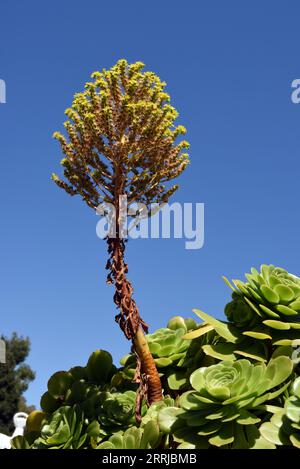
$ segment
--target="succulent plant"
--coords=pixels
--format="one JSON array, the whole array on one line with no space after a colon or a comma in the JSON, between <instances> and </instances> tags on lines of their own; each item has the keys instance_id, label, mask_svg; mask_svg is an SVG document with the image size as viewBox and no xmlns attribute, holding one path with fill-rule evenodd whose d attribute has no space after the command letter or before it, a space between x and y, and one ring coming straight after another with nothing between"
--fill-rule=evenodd
<instances>
[{"instance_id":1,"label":"succulent plant","mask_svg":"<svg viewBox=\"0 0 300 469\"><path fill-rule=\"evenodd\" d=\"M201 347L202 341L198 341L198 344L192 344L192 341L184 338L185 334L190 330L197 327L197 323L191 318L184 318L180 316L171 317L167 327L158 329L152 334L146 336L151 354L159 371L163 386L165 391L184 389L188 383L189 376L194 369L199 365L199 358L204 356ZM124 367L120 373L123 379L132 380L134 375L135 363L135 356L128 354L122 358L121 363Z\"/></svg>"},{"instance_id":2,"label":"succulent plant","mask_svg":"<svg viewBox=\"0 0 300 469\"><path fill-rule=\"evenodd\" d=\"M71 407L69 406L63 406L54 412L47 422L46 421L42 427L40 437L34 441L33 447L39 449L77 449L89 446L88 440L92 437L94 437L99 433L99 424L95 422L87 426L84 423L83 413L78 406Z\"/></svg>"},{"instance_id":3,"label":"succulent plant","mask_svg":"<svg viewBox=\"0 0 300 469\"><path fill-rule=\"evenodd\" d=\"M191 375L190 380L193 390L185 393L179 399L179 408L173 407L162 409L158 418L161 431L172 434L176 441L180 443L179 448L199 448L213 446L229 446L233 448L266 447L266 448L273 446L260 435L256 425L261 420L259 414L263 404L276 398L286 389L289 383L285 383L291 374L293 367L292 361L288 357L280 356L270 361L268 365L261 363L252 364L249 360L243 359L232 362L221 362L215 365L198 369Z\"/></svg>"},{"instance_id":4,"label":"succulent plant","mask_svg":"<svg viewBox=\"0 0 300 469\"><path fill-rule=\"evenodd\" d=\"M117 427L121 427L125 428L134 424L135 424L135 412L136 392L128 390L122 393L103 393L102 397L103 401L101 406L99 412L98 418L101 426L111 428Z\"/></svg>"},{"instance_id":5,"label":"succulent plant","mask_svg":"<svg viewBox=\"0 0 300 469\"><path fill-rule=\"evenodd\" d=\"M213 330L219 337L203 346L204 353L218 360L233 360L245 357L255 361L268 362L277 346L294 346L300 338L300 279L283 269L269 265L262 265L260 272L253 268L250 274L246 274L247 282L242 282L238 280L233 280L233 286L224 276L224 279L233 291L232 300L225 306L225 313L229 322L219 320L197 309L193 310L204 322L197 326L194 330L187 333L184 337L188 339L194 339L208 334Z\"/></svg>"},{"instance_id":6,"label":"succulent plant","mask_svg":"<svg viewBox=\"0 0 300 469\"><path fill-rule=\"evenodd\" d=\"M174 330L167 328L160 328L153 333L148 335L147 338L150 350L153 355L158 368L163 368L179 361L184 355L189 346L189 342L182 339L182 338L186 331L181 328Z\"/></svg>"},{"instance_id":7,"label":"succulent plant","mask_svg":"<svg viewBox=\"0 0 300 469\"><path fill-rule=\"evenodd\" d=\"M189 328L195 327L196 323L191 319L186 319L186 320L179 316L171 318L166 328L160 328L153 333L147 335L147 339L149 346L149 348L154 358L156 364L158 368L163 368L170 365L177 364L185 355L190 344L190 340L184 340L183 337Z\"/></svg>"},{"instance_id":8,"label":"succulent plant","mask_svg":"<svg viewBox=\"0 0 300 469\"><path fill-rule=\"evenodd\" d=\"M262 339L266 339L270 336L250 330L249 335L238 329L235 324L228 323L228 322L219 320L197 309L192 310L203 320L202 324L198 325L196 329L185 334L184 338L191 339L202 338L203 342L201 348L206 355L217 360L234 360L243 357L256 361L266 362L269 354L269 349ZM261 340L253 340L258 337Z\"/></svg>"},{"instance_id":9,"label":"succulent plant","mask_svg":"<svg viewBox=\"0 0 300 469\"><path fill-rule=\"evenodd\" d=\"M113 375L116 371L116 368L113 364L112 357L110 353L104 350L95 350L90 356L87 363L86 367L86 371L87 377L89 381L101 386L105 386L108 382L109 384Z\"/></svg>"},{"instance_id":10,"label":"succulent plant","mask_svg":"<svg viewBox=\"0 0 300 469\"><path fill-rule=\"evenodd\" d=\"M26 421L26 432L38 432L41 430L42 424L46 416L44 412L36 410L33 410L29 415Z\"/></svg>"},{"instance_id":11,"label":"succulent plant","mask_svg":"<svg viewBox=\"0 0 300 469\"><path fill-rule=\"evenodd\" d=\"M144 426L150 421L154 421L157 422L158 418L158 416L161 410L168 407L173 407L175 404L175 400L173 399L169 396L165 396L163 400L157 403L152 404L147 410L147 411L144 416L143 416L141 425Z\"/></svg>"},{"instance_id":12,"label":"succulent plant","mask_svg":"<svg viewBox=\"0 0 300 469\"><path fill-rule=\"evenodd\" d=\"M146 336L150 351L155 359L156 367L163 368L176 362L183 357L189 345L189 341L183 340L182 337L190 328L195 328L197 324L193 319L185 319L179 316L177 316L170 319L168 323L167 327L158 329L153 333ZM128 354L122 358L121 363L122 365L126 366L133 363L134 359L134 355Z\"/></svg>"},{"instance_id":13,"label":"succulent plant","mask_svg":"<svg viewBox=\"0 0 300 469\"><path fill-rule=\"evenodd\" d=\"M300 377L297 377L294 382L291 389L291 396L285 400L284 408L275 408L274 414L270 420L270 422L266 422L261 425L260 430L261 433L264 438L271 443L280 446L284 445L287 446L292 445L300 450Z\"/></svg>"},{"instance_id":14,"label":"succulent plant","mask_svg":"<svg viewBox=\"0 0 300 469\"><path fill-rule=\"evenodd\" d=\"M270 339L275 346L282 345L291 345L295 339L299 338L300 322L300 278L287 272L285 269L269 265L262 265L259 273L255 268L251 268L251 273L245 275L248 281L244 282L237 280L233 280L234 287L233 300L224 310L229 320L235 324L235 326L243 330L243 334L256 339Z\"/></svg>"},{"instance_id":15,"label":"succulent plant","mask_svg":"<svg viewBox=\"0 0 300 469\"><path fill-rule=\"evenodd\" d=\"M41 408L45 413L50 414L54 412L60 407L64 405L73 405L85 402L87 409L91 408L99 396L101 390L111 389L111 380L114 375L116 368L113 363L111 354L103 350L96 350L91 354L85 367L74 367L67 371L60 371L53 374L50 378L47 385L48 389L41 397Z\"/></svg>"},{"instance_id":16,"label":"succulent plant","mask_svg":"<svg viewBox=\"0 0 300 469\"><path fill-rule=\"evenodd\" d=\"M239 293L233 292L232 295L232 301L228 303L225 307L225 314L229 322L234 324L238 329L245 330L251 330L259 321L259 317L253 309L245 300Z\"/></svg>"},{"instance_id":17,"label":"succulent plant","mask_svg":"<svg viewBox=\"0 0 300 469\"><path fill-rule=\"evenodd\" d=\"M98 445L97 449L107 449L111 450L116 449L150 449L157 448L160 442L161 434L157 423L153 421L149 421L144 427L138 427L140 428L134 426L124 431L121 431L111 436L107 441L103 442Z\"/></svg>"},{"instance_id":18,"label":"succulent plant","mask_svg":"<svg viewBox=\"0 0 300 469\"><path fill-rule=\"evenodd\" d=\"M150 351L154 358L155 363L158 368L161 369L171 365L177 364L185 355L190 345L190 341L183 338L187 331L197 326L196 322L192 319L185 319L179 316L177 316L170 319L168 323L167 327L158 329L153 333L146 336ZM127 354L121 359L121 365L127 367L128 365L133 368L134 360L134 356Z\"/></svg>"},{"instance_id":19,"label":"succulent plant","mask_svg":"<svg viewBox=\"0 0 300 469\"><path fill-rule=\"evenodd\" d=\"M15 437L12 442L13 449L129 449L174 448L185 449L218 447L227 448L275 448L279 446L289 446L300 447L300 377L291 385L291 381L299 372L299 359L295 358L293 347L289 345L272 346L270 339L262 340L257 329L260 324L254 311L241 294L234 292L233 304L227 307L228 322L222 321L195 309L196 314L203 320L202 324L178 316L171 319L167 326L149 335L149 343L159 369L164 391L163 400L153 403L148 409L145 403L140 409L139 426L136 422L137 383L131 382L135 369L135 354L128 355L123 360L123 366L117 370L109 353L99 349L91 355L85 367L76 366L67 371L58 371L49 379L47 392L42 396L41 403L42 411L35 411L29 416L24 437ZM244 328L251 333L244 336ZM238 315L244 310L242 320Z\"/></svg>"}]
</instances>

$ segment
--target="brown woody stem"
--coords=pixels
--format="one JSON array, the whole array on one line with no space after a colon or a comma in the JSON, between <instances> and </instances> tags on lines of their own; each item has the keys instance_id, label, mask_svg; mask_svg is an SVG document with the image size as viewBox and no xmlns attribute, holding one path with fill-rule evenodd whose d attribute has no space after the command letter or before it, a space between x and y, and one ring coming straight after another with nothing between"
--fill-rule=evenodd
<instances>
[{"instance_id":1,"label":"brown woody stem","mask_svg":"<svg viewBox=\"0 0 300 469\"><path fill-rule=\"evenodd\" d=\"M162 399L162 388L160 378L152 355L149 349L145 334L149 328L141 317L137 306L133 297L133 289L131 284L126 275L128 268L124 260L125 242L118 237L112 238L107 237L107 240L110 257L106 267L109 271L107 282L115 285L114 301L120 312L116 315L116 320L127 339L131 340L133 345L133 350L136 354L138 360L136 381L140 383L140 393L145 395L149 405Z\"/></svg>"},{"instance_id":2,"label":"brown woody stem","mask_svg":"<svg viewBox=\"0 0 300 469\"><path fill-rule=\"evenodd\" d=\"M160 379L153 357L151 353L144 333L141 327L139 327L134 339L133 343L136 351L141 361L142 368L142 372L146 375L147 379L147 395L148 401L150 405L155 402L162 400L162 388Z\"/></svg>"}]
</instances>

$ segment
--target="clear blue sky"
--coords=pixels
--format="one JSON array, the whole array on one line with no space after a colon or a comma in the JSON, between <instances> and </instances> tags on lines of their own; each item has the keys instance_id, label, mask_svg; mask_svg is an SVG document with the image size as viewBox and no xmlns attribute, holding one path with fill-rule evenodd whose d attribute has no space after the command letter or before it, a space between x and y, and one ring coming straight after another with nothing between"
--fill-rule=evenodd
<instances>
[{"instance_id":1,"label":"clear blue sky","mask_svg":"<svg viewBox=\"0 0 300 469\"><path fill-rule=\"evenodd\" d=\"M173 200L206 203L205 247L197 251L186 251L182 240L139 240L130 242L128 248L129 275L135 287L135 296L143 316L151 325L151 330L165 325L170 316L180 314L190 317L192 308L198 307L221 318L230 293L220 276L239 278L253 265L276 263L299 275L299 180L300 106L291 102L291 81L300 77L299 40L300 4L295 1L190 1L114 2L54 0L50 2L1 1L0 54L0 77L7 82L7 104L0 106L1 207L0 282L0 332L8 335L13 331L30 336L33 347L28 361L38 376L27 393L28 402L37 405L51 372L86 362L90 352L97 348L110 349L117 361L130 347L114 323L113 288L105 284L106 245L95 234L97 216L78 199L69 197L51 182L50 173L58 170L61 157L57 143L51 137L54 130L60 129L74 92L80 91L92 71L113 65L120 57L132 61L141 60L168 83L168 89L186 127L191 145L191 165L180 179L180 189Z\"/></svg>"}]
</instances>

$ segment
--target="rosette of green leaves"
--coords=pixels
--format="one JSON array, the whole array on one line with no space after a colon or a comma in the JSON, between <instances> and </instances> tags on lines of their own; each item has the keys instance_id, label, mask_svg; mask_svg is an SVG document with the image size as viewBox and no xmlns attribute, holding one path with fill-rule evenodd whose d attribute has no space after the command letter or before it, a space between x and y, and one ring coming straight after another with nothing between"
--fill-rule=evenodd
<instances>
[{"instance_id":1,"label":"rosette of green leaves","mask_svg":"<svg viewBox=\"0 0 300 469\"><path fill-rule=\"evenodd\" d=\"M202 324L198 325L196 329L185 334L184 338L191 339L202 338L201 350L208 356L218 360L234 360L243 357L256 361L266 362L269 355L269 349L264 340L270 338L269 335L253 330L248 333L240 330L235 325L228 322L219 320L209 315L198 309L192 310L203 320ZM252 340L258 338L261 340Z\"/></svg>"},{"instance_id":2,"label":"rosette of green leaves","mask_svg":"<svg viewBox=\"0 0 300 469\"><path fill-rule=\"evenodd\" d=\"M220 339L204 345L203 350L206 354L219 360L233 360L242 357L267 362L276 347L294 345L299 338L300 330L300 279L281 268L277 268L271 265L262 265L260 272L253 268L250 274L245 274L248 281L244 283L238 280L233 280L233 285L224 277L225 281L233 291L232 301L225 306L225 313L229 322L219 320L199 310L193 310L204 322L195 329L184 336L189 339L199 337L211 330L215 331Z\"/></svg>"},{"instance_id":3,"label":"rosette of green leaves","mask_svg":"<svg viewBox=\"0 0 300 469\"><path fill-rule=\"evenodd\" d=\"M102 428L103 427L113 429L116 427L121 427L126 428L131 425L135 424L135 412L136 392L128 390L122 393L118 392L114 393L103 393L101 406L99 409L98 419Z\"/></svg>"},{"instance_id":4,"label":"rosette of green leaves","mask_svg":"<svg viewBox=\"0 0 300 469\"><path fill-rule=\"evenodd\" d=\"M43 395L41 399L41 407L44 412L51 414L61 406L66 405L72 405L86 403L87 410L90 415L94 410L95 406L93 405L97 399L96 395L102 390L110 389L111 385L111 381L116 369L113 363L111 354L103 350L97 350L91 354L85 367L76 366L67 371L59 371L53 374L50 378L47 385L48 390Z\"/></svg>"},{"instance_id":5,"label":"rosette of green leaves","mask_svg":"<svg viewBox=\"0 0 300 469\"><path fill-rule=\"evenodd\" d=\"M69 406L62 406L54 412L48 420L43 424L41 431L40 436L33 444L33 448L40 449L73 449L88 448L90 445L90 438L97 438L100 432L99 425L97 422L91 422L88 426L84 421L84 417L83 413L78 406L71 407Z\"/></svg>"},{"instance_id":6,"label":"rosette of green leaves","mask_svg":"<svg viewBox=\"0 0 300 469\"><path fill-rule=\"evenodd\" d=\"M261 425L260 430L263 437L271 443L280 446L284 445L288 446L292 445L300 450L300 376L293 383L290 397L285 400L284 408L275 409L274 414L270 420L270 422L266 422Z\"/></svg>"},{"instance_id":7,"label":"rosette of green leaves","mask_svg":"<svg viewBox=\"0 0 300 469\"><path fill-rule=\"evenodd\" d=\"M180 317L175 317L170 320L167 327L158 329L152 334L147 334L147 339L150 351L154 358L156 364L158 368L163 368L167 366L178 364L181 359L184 358L190 344L188 340L182 339L188 329L185 320ZM197 325L194 321L193 326Z\"/></svg>"},{"instance_id":8,"label":"rosette of green leaves","mask_svg":"<svg viewBox=\"0 0 300 469\"><path fill-rule=\"evenodd\" d=\"M292 361L288 357L280 356L270 361L268 365L261 363L252 364L249 360L243 359L232 362L225 361L209 367L204 367L197 370L191 375L190 380L193 390L185 393L179 398L179 407L172 407L160 410L158 420L162 432L171 433L181 448L204 448L209 446L240 448L267 448L275 447L260 435L257 425L261 420L260 416L266 403L278 397L290 384L286 381L292 373L293 367Z\"/></svg>"},{"instance_id":9,"label":"rosette of green leaves","mask_svg":"<svg viewBox=\"0 0 300 469\"><path fill-rule=\"evenodd\" d=\"M253 330L257 323L260 322L260 318L257 314L245 300L241 294L234 292L232 294L232 301L228 303L225 307L225 314L229 322L234 324L237 328L243 331L248 330Z\"/></svg>"},{"instance_id":10,"label":"rosette of green leaves","mask_svg":"<svg viewBox=\"0 0 300 469\"><path fill-rule=\"evenodd\" d=\"M291 345L295 339L299 338L300 322L300 278L287 272L285 269L269 265L262 265L259 272L253 267L250 273L246 274L247 282L243 282L239 280L233 280L234 287L225 279L229 286L234 290L233 301L227 305L225 312L228 318L235 326L241 330L243 334L256 339L270 339L273 345Z\"/></svg>"},{"instance_id":11,"label":"rosette of green leaves","mask_svg":"<svg viewBox=\"0 0 300 469\"><path fill-rule=\"evenodd\" d=\"M151 352L161 377L163 386L166 391L183 389L188 382L189 374L188 370L196 360L198 364L198 360L200 354L203 358L203 353L200 345L191 349L191 341L183 337L188 331L196 327L197 323L193 319L189 318L185 319L180 316L176 316L170 319L166 328L160 328L152 334L146 336L149 346ZM122 358L121 363L124 367L119 374L125 379L129 380L133 378L135 372L136 362L135 356L131 354Z\"/></svg>"},{"instance_id":12,"label":"rosette of green leaves","mask_svg":"<svg viewBox=\"0 0 300 469\"><path fill-rule=\"evenodd\" d=\"M147 410L145 414L142 419L141 425L144 426L150 421L154 421L157 422L158 420L158 416L161 410L166 408L169 407L174 407L175 403L175 400L169 396L165 396L161 401L153 403Z\"/></svg>"},{"instance_id":13,"label":"rosette of green leaves","mask_svg":"<svg viewBox=\"0 0 300 469\"><path fill-rule=\"evenodd\" d=\"M168 323L167 327L158 329L153 333L146 336L150 351L154 358L157 368L161 369L171 365L177 364L185 355L191 342L183 339L184 334L189 330L196 327L196 322L190 318L185 319L180 316L177 316L170 319ZM127 355L120 361L123 366L133 365L134 355Z\"/></svg>"},{"instance_id":14,"label":"rosette of green leaves","mask_svg":"<svg viewBox=\"0 0 300 469\"><path fill-rule=\"evenodd\" d=\"M154 421L149 421L145 426L139 427L133 426L124 431L120 431L116 433L109 437L107 441L100 443L96 449L107 449L111 450L116 449L153 449L158 447L160 443L161 439L161 433L159 429L158 424Z\"/></svg>"}]
</instances>

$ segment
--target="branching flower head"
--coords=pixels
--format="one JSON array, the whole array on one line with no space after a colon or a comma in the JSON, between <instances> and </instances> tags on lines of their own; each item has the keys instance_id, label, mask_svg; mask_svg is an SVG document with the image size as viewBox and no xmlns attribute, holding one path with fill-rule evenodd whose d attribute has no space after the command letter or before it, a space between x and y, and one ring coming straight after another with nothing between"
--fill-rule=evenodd
<instances>
[{"instance_id":1,"label":"branching flower head","mask_svg":"<svg viewBox=\"0 0 300 469\"><path fill-rule=\"evenodd\" d=\"M75 95L71 108L66 110L67 120L64 125L67 133L67 138L59 132L55 132L54 136L60 143L64 157L61 162L63 168L64 180L55 175L51 176L55 183L71 195L79 194L90 207L95 208L103 201L113 202L119 194L126 194L130 203L136 201L147 204L167 201L171 194L177 189L176 185L168 187L164 184L179 176L188 164L188 156L185 150L190 146L185 140L179 141L179 137L187 132L182 125L174 125L178 114L176 110L170 103L170 97L165 90L166 83L161 81L155 73L143 70L145 65L140 62L130 64L125 60L120 60L111 69L93 73L91 82L87 83L84 91Z\"/></svg>"}]
</instances>

